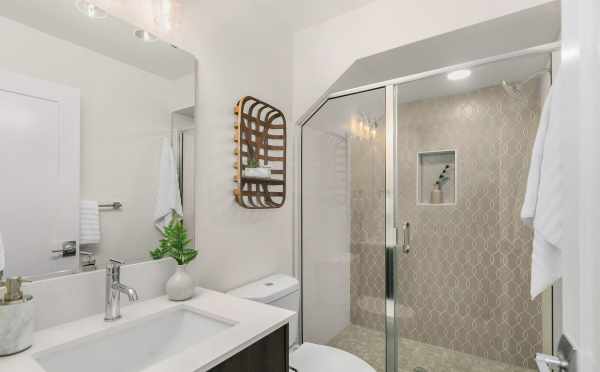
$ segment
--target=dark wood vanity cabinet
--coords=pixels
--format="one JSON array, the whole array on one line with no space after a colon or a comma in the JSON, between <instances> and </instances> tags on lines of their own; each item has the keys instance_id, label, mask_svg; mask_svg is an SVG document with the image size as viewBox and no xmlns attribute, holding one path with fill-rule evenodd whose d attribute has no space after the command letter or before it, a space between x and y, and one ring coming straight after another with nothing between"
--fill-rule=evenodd
<instances>
[{"instance_id":1,"label":"dark wood vanity cabinet","mask_svg":"<svg viewBox=\"0 0 600 372\"><path fill-rule=\"evenodd\" d=\"M288 349L289 347L288 324L271 333L217 366L209 370L209 372L289 372L289 356Z\"/></svg>"}]
</instances>

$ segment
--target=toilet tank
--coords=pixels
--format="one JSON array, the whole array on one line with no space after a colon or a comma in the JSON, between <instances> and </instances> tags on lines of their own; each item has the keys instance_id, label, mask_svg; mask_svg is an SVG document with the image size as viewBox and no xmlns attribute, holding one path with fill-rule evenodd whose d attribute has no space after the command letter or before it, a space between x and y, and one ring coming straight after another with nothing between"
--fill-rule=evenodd
<instances>
[{"instance_id":1,"label":"toilet tank","mask_svg":"<svg viewBox=\"0 0 600 372\"><path fill-rule=\"evenodd\" d=\"M300 308L300 294L299 283L296 278L282 274L275 274L232 290L228 292L228 294L241 298L263 303L297 312L296 314L290 321L289 327L290 347L297 343L298 333L298 316Z\"/></svg>"}]
</instances>

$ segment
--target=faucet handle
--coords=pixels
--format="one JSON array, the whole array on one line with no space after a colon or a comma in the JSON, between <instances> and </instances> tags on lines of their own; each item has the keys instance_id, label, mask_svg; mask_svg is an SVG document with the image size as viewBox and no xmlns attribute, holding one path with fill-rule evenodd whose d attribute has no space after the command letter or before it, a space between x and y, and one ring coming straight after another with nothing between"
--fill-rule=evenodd
<instances>
[{"instance_id":1,"label":"faucet handle","mask_svg":"<svg viewBox=\"0 0 600 372\"><path fill-rule=\"evenodd\" d=\"M121 265L125 264L125 262L126 261L113 259L112 258L108 260L107 269L111 270L114 269L119 269Z\"/></svg>"}]
</instances>

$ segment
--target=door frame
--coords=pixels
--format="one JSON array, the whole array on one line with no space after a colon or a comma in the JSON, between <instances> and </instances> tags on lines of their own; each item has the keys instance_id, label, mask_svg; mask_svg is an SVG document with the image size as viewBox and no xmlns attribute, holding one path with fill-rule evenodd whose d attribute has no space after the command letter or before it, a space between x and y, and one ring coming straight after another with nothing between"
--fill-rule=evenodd
<instances>
[{"instance_id":1,"label":"door frame","mask_svg":"<svg viewBox=\"0 0 600 372\"><path fill-rule=\"evenodd\" d=\"M396 300L397 296L396 285L396 280L398 252L398 240L399 222L396 197L398 189L398 178L399 174L396 125L397 125L395 104L396 100L395 93L395 85L389 83L385 88L386 141L385 180L385 305L386 371L398 371L398 329L396 321Z\"/></svg>"}]
</instances>

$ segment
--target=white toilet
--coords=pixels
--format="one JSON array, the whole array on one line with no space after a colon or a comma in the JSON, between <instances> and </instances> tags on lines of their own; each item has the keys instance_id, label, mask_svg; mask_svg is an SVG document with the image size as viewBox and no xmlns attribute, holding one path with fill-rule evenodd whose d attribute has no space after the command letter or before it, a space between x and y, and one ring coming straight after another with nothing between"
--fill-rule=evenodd
<instances>
[{"instance_id":1,"label":"white toilet","mask_svg":"<svg viewBox=\"0 0 600 372\"><path fill-rule=\"evenodd\" d=\"M290 345L290 367L300 372L376 372L373 368L361 359L350 353L332 347L305 342L297 347L298 326L297 315L290 321L289 329ZM300 309L300 293L298 279L282 274L276 274L227 292L233 296L268 304L294 311L298 314Z\"/></svg>"}]
</instances>

